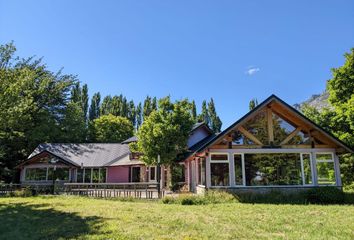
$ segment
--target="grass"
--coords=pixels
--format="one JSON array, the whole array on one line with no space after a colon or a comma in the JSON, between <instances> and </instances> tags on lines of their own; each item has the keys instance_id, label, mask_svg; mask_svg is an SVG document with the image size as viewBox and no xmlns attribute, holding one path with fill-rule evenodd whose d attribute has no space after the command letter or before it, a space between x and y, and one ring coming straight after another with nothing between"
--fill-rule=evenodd
<instances>
[{"instance_id":1,"label":"grass","mask_svg":"<svg viewBox=\"0 0 354 240\"><path fill-rule=\"evenodd\" d=\"M187 206L172 204L164 204L154 201L141 201L135 202L86 198L82 197L64 196L53 197L40 196L25 198L0 198L0 239L143 239L354 239L354 205L287 205L229 203Z\"/></svg>"}]
</instances>

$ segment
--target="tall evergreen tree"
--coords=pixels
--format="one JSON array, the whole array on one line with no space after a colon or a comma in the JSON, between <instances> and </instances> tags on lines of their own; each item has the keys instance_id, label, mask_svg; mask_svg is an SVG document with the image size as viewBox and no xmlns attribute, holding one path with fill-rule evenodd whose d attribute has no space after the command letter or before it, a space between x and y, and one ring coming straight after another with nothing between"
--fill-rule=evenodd
<instances>
[{"instance_id":1,"label":"tall evergreen tree","mask_svg":"<svg viewBox=\"0 0 354 240\"><path fill-rule=\"evenodd\" d=\"M71 101L77 103L81 102L81 89L79 81L78 83L77 81L73 87L72 86L71 93Z\"/></svg>"},{"instance_id":2,"label":"tall evergreen tree","mask_svg":"<svg viewBox=\"0 0 354 240\"><path fill-rule=\"evenodd\" d=\"M253 100L252 98L250 102L249 103L249 110L251 110L255 108L258 104L258 101L255 97Z\"/></svg>"},{"instance_id":3,"label":"tall evergreen tree","mask_svg":"<svg viewBox=\"0 0 354 240\"><path fill-rule=\"evenodd\" d=\"M136 129L138 130L140 127L142 123L142 105L143 104L139 103L136 109Z\"/></svg>"},{"instance_id":4,"label":"tall evergreen tree","mask_svg":"<svg viewBox=\"0 0 354 240\"><path fill-rule=\"evenodd\" d=\"M89 110L89 120L91 121L99 117L100 115L100 101L101 97L99 92L98 92L94 94L91 100L91 102Z\"/></svg>"},{"instance_id":5,"label":"tall evergreen tree","mask_svg":"<svg viewBox=\"0 0 354 240\"><path fill-rule=\"evenodd\" d=\"M202 109L201 113L198 118L199 123L200 122L203 122L209 126L210 122L210 118L207 107L207 102L204 100L202 103Z\"/></svg>"},{"instance_id":6,"label":"tall evergreen tree","mask_svg":"<svg viewBox=\"0 0 354 240\"><path fill-rule=\"evenodd\" d=\"M211 98L210 102L208 104L208 110L210 121L209 125L212 130L216 133L219 133L221 130L222 123L218 115L217 115L215 106L213 98Z\"/></svg>"},{"instance_id":7,"label":"tall evergreen tree","mask_svg":"<svg viewBox=\"0 0 354 240\"><path fill-rule=\"evenodd\" d=\"M89 98L88 93L88 88L87 84L84 84L82 88L81 99L81 106L82 108L85 121L86 122L87 122L88 114L88 102Z\"/></svg>"},{"instance_id":8,"label":"tall evergreen tree","mask_svg":"<svg viewBox=\"0 0 354 240\"><path fill-rule=\"evenodd\" d=\"M130 102L129 100L128 109L128 118L131 122L134 127L136 126L136 110L135 105L133 100L131 100Z\"/></svg>"},{"instance_id":9,"label":"tall evergreen tree","mask_svg":"<svg viewBox=\"0 0 354 240\"><path fill-rule=\"evenodd\" d=\"M197 122L197 111L195 102L193 99L192 104L191 108L193 108L191 110L192 118L194 122Z\"/></svg>"}]
</instances>

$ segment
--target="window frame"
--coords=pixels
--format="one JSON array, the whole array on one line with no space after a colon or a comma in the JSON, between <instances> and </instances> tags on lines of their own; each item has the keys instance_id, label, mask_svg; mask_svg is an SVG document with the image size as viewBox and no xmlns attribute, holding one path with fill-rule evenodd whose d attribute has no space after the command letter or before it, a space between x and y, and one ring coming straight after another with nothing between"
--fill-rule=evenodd
<instances>
[{"instance_id":1,"label":"window frame","mask_svg":"<svg viewBox=\"0 0 354 240\"><path fill-rule=\"evenodd\" d=\"M210 187L215 188L227 188L232 186L231 182L234 180L230 179L231 178L230 171L230 160L229 153L225 152L212 152L211 154L210 152L209 170L210 180L211 180L212 175L211 172L211 165L214 164L227 163L228 165L228 185L220 186L216 186L212 185L212 182L210 181ZM212 160L212 156L214 155L225 155L227 156L227 160Z\"/></svg>"},{"instance_id":2,"label":"window frame","mask_svg":"<svg viewBox=\"0 0 354 240\"><path fill-rule=\"evenodd\" d=\"M316 173L316 182L318 186L337 186L337 179L336 164L335 159L334 152L314 152L315 163ZM334 179L334 183L332 184L320 184L318 180L319 180L318 173L318 163L333 163ZM327 159L319 160L317 159L317 155L321 155L319 154L326 154L331 155L331 158L333 159Z\"/></svg>"}]
</instances>

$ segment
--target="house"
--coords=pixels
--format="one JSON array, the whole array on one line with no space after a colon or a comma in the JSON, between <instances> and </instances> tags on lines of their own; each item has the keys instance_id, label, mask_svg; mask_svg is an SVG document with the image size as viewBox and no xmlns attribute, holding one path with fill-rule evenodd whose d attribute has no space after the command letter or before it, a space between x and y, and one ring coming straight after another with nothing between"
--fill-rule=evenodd
<instances>
[{"instance_id":1,"label":"house","mask_svg":"<svg viewBox=\"0 0 354 240\"><path fill-rule=\"evenodd\" d=\"M317 125L275 95L272 95L236 122L217 135L210 135L190 148L191 152L184 162L186 169L186 178L190 191L201 191L206 188L244 189L248 190L272 188L284 189L293 188L304 188L322 186L342 186L338 155L344 153L354 153L351 148Z\"/></svg>"},{"instance_id":2,"label":"house","mask_svg":"<svg viewBox=\"0 0 354 240\"><path fill-rule=\"evenodd\" d=\"M190 191L197 192L209 188L254 189L273 187L280 188L302 188L326 185L341 186L341 181L338 155L344 153L353 153L352 149L305 117L299 112L276 96L272 95L247 114L219 134L214 134L205 123L195 124L188 139L188 151L181 163L184 167L185 181ZM50 183L54 180L65 182L94 183L100 183L157 182L157 168L153 166L147 166L139 160L139 156L132 153L129 148L129 143L139 141L135 136L121 143L59 144L40 144L28 158L19 167L21 171L21 183Z\"/></svg>"}]
</instances>

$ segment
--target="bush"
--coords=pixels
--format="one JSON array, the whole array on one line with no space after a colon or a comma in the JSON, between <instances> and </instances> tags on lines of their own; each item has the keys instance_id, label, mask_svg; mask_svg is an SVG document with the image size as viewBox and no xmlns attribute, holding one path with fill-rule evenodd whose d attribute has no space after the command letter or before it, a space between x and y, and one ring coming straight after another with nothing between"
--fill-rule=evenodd
<instances>
[{"instance_id":1,"label":"bush","mask_svg":"<svg viewBox=\"0 0 354 240\"><path fill-rule=\"evenodd\" d=\"M228 192L220 190L208 190L205 194L205 198L208 203L216 204L217 203L224 203L239 202L239 200L236 195L234 195Z\"/></svg>"},{"instance_id":2,"label":"bush","mask_svg":"<svg viewBox=\"0 0 354 240\"><path fill-rule=\"evenodd\" d=\"M8 193L7 196L12 197L30 197L34 195L32 189L28 187L24 188L17 190Z\"/></svg>"},{"instance_id":3,"label":"bush","mask_svg":"<svg viewBox=\"0 0 354 240\"><path fill-rule=\"evenodd\" d=\"M234 195L225 191L212 190L208 190L204 195L182 194L176 197L168 196L167 196L162 199L162 203L167 204L172 204L191 205L197 205L214 204L225 203L238 202Z\"/></svg>"},{"instance_id":4,"label":"bush","mask_svg":"<svg viewBox=\"0 0 354 240\"><path fill-rule=\"evenodd\" d=\"M323 204L337 204L344 203L345 198L345 194L339 189L335 187L320 187L316 188L313 188L306 192L305 196L308 203Z\"/></svg>"},{"instance_id":5,"label":"bush","mask_svg":"<svg viewBox=\"0 0 354 240\"><path fill-rule=\"evenodd\" d=\"M349 192L354 193L354 183L352 183L352 184L344 186L343 188L344 192Z\"/></svg>"}]
</instances>

